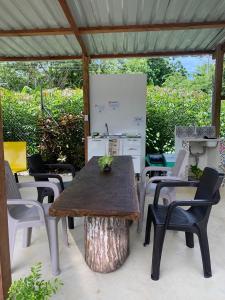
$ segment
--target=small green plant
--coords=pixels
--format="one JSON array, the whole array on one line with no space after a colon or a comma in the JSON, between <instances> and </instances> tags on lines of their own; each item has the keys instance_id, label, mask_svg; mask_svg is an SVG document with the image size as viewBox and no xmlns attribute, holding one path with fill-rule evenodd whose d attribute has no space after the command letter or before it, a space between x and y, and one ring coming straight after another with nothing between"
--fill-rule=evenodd
<instances>
[{"instance_id":1,"label":"small green plant","mask_svg":"<svg viewBox=\"0 0 225 300\"><path fill-rule=\"evenodd\" d=\"M31 274L25 277L20 279L13 282L9 290L8 296L7 300L47 300L51 298L54 294L56 294L59 289L63 284L61 280L57 278L52 281L44 281L41 277L41 267L42 267L41 263L38 263L32 267L31 268Z\"/></svg>"},{"instance_id":2,"label":"small green plant","mask_svg":"<svg viewBox=\"0 0 225 300\"><path fill-rule=\"evenodd\" d=\"M111 156L102 156L104 157L100 157L98 160L98 164L100 168L101 171L105 171L103 170L107 167L111 167L112 161L113 161L113 157Z\"/></svg>"},{"instance_id":3,"label":"small green plant","mask_svg":"<svg viewBox=\"0 0 225 300\"><path fill-rule=\"evenodd\" d=\"M202 177L203 171L195 165L191 165L191 171L193 175L194 175L196 179L200 179L201 175Z\"/></svg>"}]
</instances>

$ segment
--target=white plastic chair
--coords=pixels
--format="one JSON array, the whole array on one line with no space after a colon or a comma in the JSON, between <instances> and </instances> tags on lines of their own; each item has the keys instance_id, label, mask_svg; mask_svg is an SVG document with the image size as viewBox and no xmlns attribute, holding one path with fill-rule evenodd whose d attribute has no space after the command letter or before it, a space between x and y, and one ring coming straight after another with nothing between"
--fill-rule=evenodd
<instances>
[{"instance_id":1,"label":"white plastic chair","mask_svg":"<svg viewBox=\"0 0 225 300\"><path fill-rule=\"evenodd\" d=\"M19 189L21 188L42 187L47 187L53 189L55 198L59 196L59 190L56 184L49 182L34 182L16 183L15 179L8 163L5 160L5 167L6 189L8 212L9 239L10 249L10 257L12 262L17 229L24 229L23 246L26 247L30 246L31 241L32 229L34 227L45 226L48 238L50 251L52 270L52 274L55 276L60 273L59 264L58 233L58 224L59 218L49 216L48 211L51 204L42 204L35 200L28 200L22 199ZM66 218L62 218L63 240L65 245L68 246L67 229Z\"/></svg>"},{"instance_id":2,"label":"white plastic chair","mask_svg":"<svg viewBox=\"0 0 225 300\"><path fill-rule=\"evenodd\" d=\"M142 171L141 179L137 186L138 192L139 201L140 209L140 218L138 224L138 232L141 232L143 224L145 201L146 195L154 196L157 183L154 182L161 181L183 181L185 178L185 174L186 166L188 162L188 152L182 148L178 153L175 164L173 168L165 167L160 167L152 166L144 168L143 173ZM165 187L161 190L160 195L163 200L164 204L166 205L173 201L176 197L176 193L175 188L165 188ZM167 173L163 176L156 176L150 177L146 176L149 171L162 171Z\"/></svg>"}]
</instances>

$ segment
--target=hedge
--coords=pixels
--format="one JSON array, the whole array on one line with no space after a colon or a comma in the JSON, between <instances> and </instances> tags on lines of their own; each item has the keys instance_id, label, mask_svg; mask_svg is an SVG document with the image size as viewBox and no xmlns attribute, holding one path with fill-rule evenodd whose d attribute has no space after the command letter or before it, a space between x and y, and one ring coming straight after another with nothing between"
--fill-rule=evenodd
<instances>
[{"instance_id":1,"label":"hedge","mask_svg":"<svg viewBox=\"0 0 225 300\"><path fill-rule=\"evenodd\" d=\"M82 109L83 107L82 90L78 89L72 90L73 89L58 90L60 89L45 90L43 94L45 106L52 116L51 119L47 113L42 114L40 100L40 91L34 91L25 88L22 93L13 92L5 89L1 89L3 113L4 137L5 140L25 140L28 144L28 153L31 154L42 150L44 157L50 161L62 160L73 163L79 168L84 164L83 120ZM146 112L147 116L146 139L146 150L151 153L160 152L169 152L174 150L174 131L175 125L197 125L202 126L210 124L211 116L211 103L210 96L204 92L198 91L189 92L183 89L177 89L166 87L148 86L147 91L147 107ZM223 104L221 116L221 131L223 135L225 131L225 124L224 122L225 108Z\"/></svg>"}]
</instances>

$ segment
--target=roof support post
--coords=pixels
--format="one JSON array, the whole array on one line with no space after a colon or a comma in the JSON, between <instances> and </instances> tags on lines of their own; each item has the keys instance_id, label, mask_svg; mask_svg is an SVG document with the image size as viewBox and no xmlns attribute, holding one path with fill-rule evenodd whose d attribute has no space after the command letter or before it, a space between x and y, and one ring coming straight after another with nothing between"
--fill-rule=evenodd
<instances>
[{"instance_id":1,"label":"roof support post","mask_svg":"<svg viewBox=\"0 0 225 300\"><path fill-rule=\"evenodd\" d=\"M221 102L221 98L222 98L221 94L222 90L223 72L223 64L224 52L222 48L222 45L218 45L215 52L215 69L214 84L213 88L212 105L212 126L215 126L216 132L216 136L219 137L220 133L220 122Z\"/></svg>"},{"instance_id":2,"label":"roof support post","mask_svg":"<svg viewBox=\"0 0 225 300\"><path fill-rule=\"evenodd\" d=\"M89 66L90 58L86 56L83 56L83 61L82 59L83 65L83 97L84 107L83 111L84 115L84 128L85 148L85 162L89 161L88 160L88 139L87 139L90 134L90 110L89 91Z\"/></svg>"},{"instance_id":3,"label":"roof support post","mask_svg":"<svg viewBox=\"0 0 225 300\"><path fill-rule=\"evenodd\" d=\"M7 297L8 290L11 284L11 273L10 260L9 247L8 228L7 211L7 207L5 191L5 181L4 164L3 141L3 127L2 123L1 104L1 93L0 95L0 300L6 299Z\"/></svg>"}]
</instances>

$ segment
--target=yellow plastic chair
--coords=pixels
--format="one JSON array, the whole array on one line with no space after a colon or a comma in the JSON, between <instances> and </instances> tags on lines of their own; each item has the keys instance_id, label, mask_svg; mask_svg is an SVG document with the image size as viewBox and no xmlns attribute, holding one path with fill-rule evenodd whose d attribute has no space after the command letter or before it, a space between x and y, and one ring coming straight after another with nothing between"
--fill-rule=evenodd
<instances>
[{"instance_id":1,"label":"yellow plastic chair","mask_svg":"<svg viewBox=\"0 0 225 300\"><path fill-rule=\"evenodd\" d=\"M17 173L19 172L26 171L27 169L27 159L26 146L26 142L22 141L18 141L14 142L4 142L4 159L9 162L10 167L13 172L14 173L15 173L16 180L18 181Z\"/></svg>"}]
</instances>

